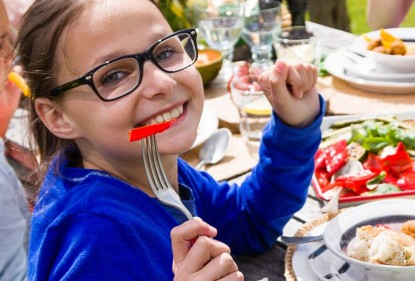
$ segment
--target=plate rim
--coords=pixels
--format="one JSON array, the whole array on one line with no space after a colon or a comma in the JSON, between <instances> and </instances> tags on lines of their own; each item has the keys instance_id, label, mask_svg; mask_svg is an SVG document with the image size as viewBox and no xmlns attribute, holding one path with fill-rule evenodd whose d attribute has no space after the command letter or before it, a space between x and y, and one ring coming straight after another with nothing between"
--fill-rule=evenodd
<instances>
[{"instance_id":1,"label":"plate rim","mask_svg":"<svg viewBox=\"0 0 415 281\"><path fill-rule=\"evenodd\" d=\"M324 61L324 66L328 73L335 77L344 81L362 90L370 91L382 94L415 94L415 82L392 82L382 81L368 80L361 78L356 78L348 76L343 73L344 65L343 61L345 58L341 54L346 51L346 49L351 47L353 44L335 50L327 55L326 59Z\"/></svg>"}]
</instances>

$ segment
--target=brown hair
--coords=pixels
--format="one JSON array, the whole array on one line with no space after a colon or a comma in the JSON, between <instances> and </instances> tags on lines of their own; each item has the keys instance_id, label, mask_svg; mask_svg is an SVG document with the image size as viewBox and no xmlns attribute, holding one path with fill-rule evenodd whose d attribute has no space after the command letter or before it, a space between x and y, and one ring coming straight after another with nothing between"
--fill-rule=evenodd
<instances>
[{"instance_id":1,"label":"brown hair","mask_svg":"<svg viewBox=\"0 0 415 281\"><path fill-rule=\"evenodd\" d=\"M58 46L65 46L61 42L63 33L77 18L83 11L89 0L36 0L30 7L23 17L17 40L17 54L19 57L19 62L24 68L30 89L32 98L28 103L29 118L30 120L32 135L36 144L36 150L40 157L39 176L39 181L34 185L38 188L51 161L56 155L64 151L69 147L76 147L74 141L59 138L52 134L42 122L36 112L34 105L34 99L41 97L48 97L52 89L57 86L57 81L56 76L58 63L63 63L59 58L57 54ZM76 148L68 158L71 162L76 163L81 160L79 152ZM153 0L148 0L151 2L158 6Z\"/></svg>"}]
</instances>

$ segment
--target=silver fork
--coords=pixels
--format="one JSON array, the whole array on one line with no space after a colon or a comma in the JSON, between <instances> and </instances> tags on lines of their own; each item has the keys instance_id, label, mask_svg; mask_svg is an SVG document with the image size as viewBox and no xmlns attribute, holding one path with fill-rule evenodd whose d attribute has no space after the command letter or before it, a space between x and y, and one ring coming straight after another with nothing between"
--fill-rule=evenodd
<instances>
[{"instance_id":1,"label":"silver fork","mask_svg":"<svg viewBox=\"0 0 415 281\"><path fill-rule=\"evenodd\" d=\"M173 207L178 209L184 213L189 220L193 219L193 216L183 204L179 196L170 184L167 178L161 163L160 156L155 136L156 135L152 135L141 140L142 153L146 172L149 183L158 200L165 204Z\"/></svg>"}]
</instances>

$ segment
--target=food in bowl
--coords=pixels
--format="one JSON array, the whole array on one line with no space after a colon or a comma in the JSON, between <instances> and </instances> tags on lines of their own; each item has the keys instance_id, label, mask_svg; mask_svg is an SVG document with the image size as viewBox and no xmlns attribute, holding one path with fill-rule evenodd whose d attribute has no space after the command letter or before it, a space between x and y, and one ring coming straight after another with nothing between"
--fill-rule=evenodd
<instances>
[{"instance_id":1,"label":"food in bowl","mask_svg":"<svg viewBox=\"0 0 415 281\"><path fill-rule=\"evenodd\" d=\"M415 71L415 45L409 42L405 42L396 35L393 34L397 29L388 29L390 30L381 29L379 32L379 37L375 37L375 38L364 35L363 36L366 42L366 47L373 60L379 68L381 70L385 72L396 72L400 73L407 72L411 72Z\"/></svg>"},{"instance_id":2,"label":"food in bowl","mask_svg":"<svg viewBox=\"0 0 415 281\"><path fill-rule=\"evenodd\" d=\"M366 36L365 38L367 42L367 49L371 51L380 53L384 54L395 55L402 55L402 56L406 55L410 56L411 55L415 55L415 49L411 47L406 44L399 38L393 35L384 29L380 29L380 38L373 39Z\"/></svg>"},{"instance_id":3,"label":"food in bowl","mask_svg":"<svg viewBox=\"0 0 415 281\"><path fill-rule=\"evenodd\" d=\"M356 236L350 242L347 247L347 256L371 263L400 266L415 266L415 220L410 220L405 222L398 231L392 229L388 226L384 225L367 225L356 228Z\"/></svg>"},{"instance_id":4,"label":"food in bowl","mask_svg":"<svg viewBox=\"0 0 415 281\"><path fill-rule=\"evenodd\" d=\"M202 78L204 86L206 86L215 79L218 75L222 67L223 57L222 53L218 50L213 49L209 48L204 48L199 50L198 51L198 58L195 64L196 69L198 70Z\"/></svg>"},{"instance_id":5,"label":"food in bowl","mask_svg":"<svg viewBox=\"0 0 415 281\"><path fill-rule=\"evenodd\" d=\"M407 281L413 281L415 274L415 266L410 266L394 265L379 263L373 263L350 257L347 253L348 246L355 237L357 228L369 225L375 227L378 225L384 225L395 231L400 231L405 222L415 220L415 200L411 199L385 199L360 205L356 207L346 210L335 217L327 223L323 235L324 243L330 252L345 262L349 263L353 268L360 271L366 275L365 278L354 279L357 280L365 280L388 281L392 280ZM383 247L386 245L381 243L376 246Z\"/></svg>"}]
</instances>

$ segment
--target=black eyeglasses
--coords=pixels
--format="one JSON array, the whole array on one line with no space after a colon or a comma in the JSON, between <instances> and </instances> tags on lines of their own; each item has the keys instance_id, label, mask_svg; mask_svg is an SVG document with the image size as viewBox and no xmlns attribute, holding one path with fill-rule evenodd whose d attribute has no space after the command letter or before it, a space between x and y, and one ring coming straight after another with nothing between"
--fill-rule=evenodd
<instances>
[{"instance_id":1,"label":"black eyeglasses","mask_svg":"<svg viewBox=\"0 0 415 281\"><path fill-rule=\"evenodd\" d=\"M106 102L113 101L129 94L135 90L141 83L143 76L143 65L146 60L150 60L161 70L167 73L175 73L191 66L197 59L197 49L196 38L197 34L195 29L186 29L175 32L170 35L160 39L151 45L145 52L138 54L125 55L108 61L96 67L79 78L54 88L51 92L50 96L55 97L69 90L82 85L88 85L100 99Z\"/></svg>"}]
</instances>

